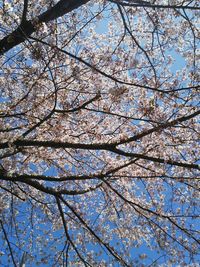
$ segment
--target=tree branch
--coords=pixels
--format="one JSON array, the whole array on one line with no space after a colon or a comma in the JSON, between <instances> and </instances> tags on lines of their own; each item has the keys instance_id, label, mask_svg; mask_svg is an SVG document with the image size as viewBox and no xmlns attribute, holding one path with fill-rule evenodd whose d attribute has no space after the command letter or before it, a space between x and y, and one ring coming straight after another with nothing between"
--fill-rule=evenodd
<instances>
[{"instance_id":1,"label":"tree branch","mask_svg":"<svg viewBox=\"0 0 200 267\"><path fill-rule=\"evenodd\" d=\"M59 196L60 200L70 209L79 220L81 223L89 232L98 242L98 243L103 245L109 252L112 256L118 260L124 266L130 267L131 266L127 264L121 256L116 253L114 249L110 247L110 245L101 239L91 228L75 209L67 202L65 200L62 196Z\"/></svg>"},{"instance_id":2,"label":"tree branch","mask_svg":"<svg viewBox=\"0 0 200 267\"><path fill-rule=\"evenodd\" d=\"M104 150L109 151L122 156L146 160L159 163L173 165L191 169L195 169L199 170L200 168L198 164L196 164L181 162L174 161L161 158L157 158L137 153L126 152L120 149L116 148L116 144L111 144L105 143L101 144L95 143L93 144L75 143L64 142L48 141L24 140L15 140L11 145L18 148L21 147L49 147L54 149L65 148L79 149L100 150ZM0 149L10 148L9 147L10 145L8 141L4 143L0 143Z\"/></svg>"},{"instance_id":3,"label":"tree branch","mask_svg":"<svg viewBox=\"0 0 200 267\"><path fill-rule=\"evenodd\" d=\"M35 23L39 24L43 22L47 23L48 22L52 20L54 20L70 12L88 2L90 1L88 0L60 0L57 4L49 9L45 12L38 16L35 20L32 21L28 20L30 21L25 20L26 13L26 9L27 1L25 1L24 5L24 9L22 17L22 22L18 27L18 28L8 35L3 38L0 42L0 55L2 55L14 47L23 42L33 33L36 31Z\"/></svg>"},{"instance_id":4,"label":"tree branch","mask_svg":"<svg viewBox=\"0 0 200 267\"><path fill-rule=\"evenodd\" d=\"M196 10L200 10L200 7L196 6L182 5L167 5L151 4L150 2L144 1L141 0L140 2L139 0L131 1L109 0L110 2L126 7L140 7L151 8L156 9L154 8L161 9L173 9Z\"/></svg>"},{"instance_id":5,"label":"tree branch","mask_svg":"<svg viewBox=\"0 0 200 267\"><path fill-rule=\"evenodd\" d=\"M66 224L64 215L60 201L59 197L58 196L54 197L56 198L57 205L61 216L63 225L65 232L66 237L69 242L72 246L79 258L83 263L85 267L86 266L87 267L87 265L91 266L82 256L79 252L77 248L71 238L68 232L68 230Z\"/></svg>"},{"instance_id":6,"label":"tree branch","mask_svg":"<svg viewBox=\"0 0 200 267\"><path fill-rule=\"evenodd\" d=\"M17 265L15 261L11 246L6 232L3 225L3 222L0 220L1 227L3 231L6 242L7 242L10 253L12 260L14 266L17 267Z\"/></svg>"},{"instance_id":7,"label":"tree branch","mask_svg":"<svg viewBox=\"0 0 200 267\"><path fill-rule=\"evenodd\" d=\"M152 133L168 128L176 125L182 122L186 121L199 115L200 115L200 110L197 110L197 111L191 114L184 116L180 117L169 122L163 123L159 125L148 130L142 132L131 137L126 139L119 142L118 141L118 145L128 143L139 140L144 137Z\"/></svg>"},{"instance_id":8,"label":"tree branch","mask_svg":"<svg viewBox=\"0 0 200 267\"><path fill-rule=\"evenodd\" d=\"M21 24L23 24L26 20L27 13L28 9L28 0L24 0L23 14L22 15Z\"/></svg>"}]
</instances>

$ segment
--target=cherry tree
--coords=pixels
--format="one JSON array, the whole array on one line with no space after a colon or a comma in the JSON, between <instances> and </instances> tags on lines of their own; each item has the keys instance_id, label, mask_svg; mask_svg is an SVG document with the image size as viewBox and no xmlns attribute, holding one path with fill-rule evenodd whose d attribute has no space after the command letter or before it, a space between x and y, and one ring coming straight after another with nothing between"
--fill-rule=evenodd
<instances>
[{"instance_id":1,"label":"cherry tree","mask_svg":"<svg viewBox=\"0 0 200 267\"><path fill-rule=\"evenodd\" d=\"M199 26L200 9L198 0L154 0L150 1L130 0L102 0L98 1L80 0L3 0L0 6L0 176L0 226L1 232L0 253L0 266L17 266L27 263L27 266L159 266L197 266L199 259L200 240L198 227L199 217L199 166L198 151L199 131L198 116L200 68L199 41L200 37Z\"/></svg>"}]
</instances>

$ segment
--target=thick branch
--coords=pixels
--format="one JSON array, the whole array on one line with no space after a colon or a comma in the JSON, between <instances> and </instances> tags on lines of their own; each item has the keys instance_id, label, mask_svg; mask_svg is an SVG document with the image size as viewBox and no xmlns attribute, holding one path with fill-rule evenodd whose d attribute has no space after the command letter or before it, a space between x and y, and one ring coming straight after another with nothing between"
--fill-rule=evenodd
<instances>
[{"instance_id":1,"label":"thick branch","mask_svg":"<svg viewBox=\"0 0 200 267\"><path fill-rule=\"evenodd\" d=\"M26 18L28 10L28 0L24 0L24 5L22 17L21 21L22 23L26 21Z\"/></svg>"},{"instance_id":2,"label":"thick branch","mask_svg":"<svg viewBox=\"0 0 200 267\"><path fill-rule=\"evenodd\" d=\"M18 28L8 35L3 38L0 42L0 55L2 55L8 51L12 48L25 41L30 35L36 31L36 27L33 27L35 23L39 24L43 22L47 23L48 22L56 19L70 12L88 2L90 1L88 0L60 0L57 4L49 9L45 12L38 16L36 20L34 21L26 21L24 18L25 14L23 12L23 17L22 22L18 27Z\"/></svg>"},{"instance_id":3,"label":"thick branch","mask_svg":"<svg viewBox=\"0 0 200 267\"><path fill-rule=\"evenodd\" d=\"M143 155L144 154L126 152L120 149L116 148L116 144L109 144L105 143L101 144L95 143L93 144L75 143L64 142L46 141L22 140L17 140L10 144L8 143L10 142L0 143L0 149L10 148L8 147L11 145L18 148L21 147L49 147L54 149L65 148L79 149L94 150L104 150L112 152L116 154L131 158L143 159L146 160L158 163L167 164L192 169L197 169L199 170L200 168L198 164L187 163L183 162L179 162L171 160L167 160L162 158L156 158L151 156Z\"/></svg>"},{"instance_id":4,"label":"thick branch","mask_svg":"<svg viewBox=\"0 0 200 267\"><path fill-rule=\"evenodd\" d=\"M70 195L74 196L75 195L81 195L95 190L99 187L100 187L102 183L99 184L93 187L89 187L88 189L82 190L73 190L59 189L45 186L36 181L34 181L30 179L25 179L28 177L24 176L21 176L13 175L13 177L12 177L4 175L2 177L1 175L1 180L4 180L14 182L21 182L25 184L29 185L40 191L41 191L50 195L54 195L55 196L59 194Z\"/></svg>"}]
</instances>

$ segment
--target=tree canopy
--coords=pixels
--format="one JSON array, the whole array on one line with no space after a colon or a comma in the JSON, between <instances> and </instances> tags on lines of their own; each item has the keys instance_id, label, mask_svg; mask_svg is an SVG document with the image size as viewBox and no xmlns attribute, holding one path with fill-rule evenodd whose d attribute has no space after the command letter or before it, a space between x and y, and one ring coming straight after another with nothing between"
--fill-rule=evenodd
<instances>
[{"instance_id":1,"label":"tree canopy","mask_svg":"<svg viewBox=\"0 0 200 267\"><path fill-rule=\"evenodd\" d=\"M200 202L199 171L199 103L200 61L199 0L109 0L90 1L86 0L3 0L0 6L0 193L0 266L20 266L25 263L29 266L128 266L132 267L151 266L196 266L200 258L199 206Z\"/></svg>"}]
</instances>

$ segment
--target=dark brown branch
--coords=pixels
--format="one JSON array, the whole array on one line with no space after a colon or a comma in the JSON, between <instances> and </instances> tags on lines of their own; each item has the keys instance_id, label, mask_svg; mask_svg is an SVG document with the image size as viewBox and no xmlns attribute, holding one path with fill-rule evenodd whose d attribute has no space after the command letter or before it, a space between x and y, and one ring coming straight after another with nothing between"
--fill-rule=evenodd
<instances>
[{"instance_id":1,"label":"dark brown branch","mask_svg":"<svg viewBox=\"0 0 200 267\"><path fill-rule=\"evenodd\" d=\"M0 149L5 149L10 147L8 146L19 147L32 147L30 146L37 147L49 147L58 149L61 148L66 148L81 149L100 150L108 150L113 148L113 146L114 145L105 143L101 144L97 143L92 144L76 143L62 142L50 141L46 141L28 140L23 139L21 140L17 140L10 144L8 143L10 142L0 143Z\"/></svg>"},{"instance_id":2,"label":"dark brown branch","mask_svg":"<svg viewBox=\"0 0 200 267\"><path fill-rule=\"evenodd\" d=\"M66 14L89 2L89 0L60 0L56 5L49 9L38 17L40 22L44 22L46 23L50 21L54 20Z\"/></svg>"},{"instance_id":3,"label":"dark brown branch","mask_svg":"<svg viewBox=\"0 0 200 267\"><path fill-rule=\"evenodd\" d=\"M53 110L57 113L61 113L62 114L66 113L70 113L78 111L85 108L86 106L95 101L99 99L100 98L100 94L97 94L96 96L91 99L87 101L81 105L79 107L67 110L63 110L57 109Z\"/></svg>"},{"instance_id":4,"label":"dark brown branch","mask_svg":"<svg viewBox=\"0 0 200 267\"><path fill-rule=\"evenodd\" d=\"M79 220L81 223L90 233L98 242L98 243L103 245L109 252L110 254L125 266L130 267L130 265L129 265L115 252L113 248L111 248L109 244L103 241L90 227L86 222L78 213L68 202L66 202L64 198L60 196L61 197L59 197L62 201L74 214Z\"/></svg>"},{"instance_id":5,"label":"dark brown branch","mask_svg":"<svg viewBox=\"0 0 200 267\"><path fill-rule=\"evenodd\" d=\"M111 74L109 74L99 69L94 65L92 65L88 62L84 60L84 59L73 54L57 46L56 48L57 50L82 63L86 66L98 73L111 80L119 84L121 84L138 87L139 88L144 88L150 90L159 92L164 93L168 93L168 91L165 91L158 88L151 87L146 85L142 85L130 82L125 82L127 81L120 80ZM41 43L48 46L52 46L51 45L43 40L38 39L33 37L31 37L31 39Z\"/></svg>"},{"instance_id":6,"label":"dark brown branch","mask_svg":"<svg viewBox=\"0 0 200 267\"><path fill-rule=\"evenodd\" d=\"M13 175L12 177L4 175L1 175L1 180L9 181L14 182L20 182L29 185L42 192L46 193L50 195L54 195L55 196L61 194L74 196L75 195L81 195L95 190L99 187L100 187L102 183L99 184L94 187L89 187L88 189L82 190L70 190L53 188L45 186L36 181L34 181L30 179L26 179L26 176L21 176Z\"/></svg>"},{"instance_id":7,"label":"dark brown branch","mask_svg":"<svg viewBox=\"0 0 200 267\"><path fill-rule=\"evenodd\" d=\"M136 38L133 34L131 30L129 28L126 22L126 20L123 13L122 9L118 3L119 14L120 13L122 20L125 30L126 31L128 32L134 42L137 46L144 54L152 69L154 74L155 80L156 78L156 71L154 66L149 56L147 51L142 47Z\"/></svg>"},{"instance_id":8,"label":"dark brown branch","mask_svg":"<svg viewBox=\"0 0 200 267\"><path fill-rule=\"evenodd\" d=\"M84 60L84 59L73 54L57 46L55 48L60 52L61 52L78 61L82 63L86 66L98 73L111 80L115 82L116 83L131 86L133 86L137 88L143 88L149 90L167 94L178 91L182 91L191 90L193 89L198 90L200 86L193 86L180 88L168 89L160 89L156 87L152 87L147 85L145 85L129 82L124 81L117 78L111 74L109 74L99 69L94 65L92 65L88 62ZM51 47L51 45L43 40L37 39L39 38L30 37L30 39L35 40L35 41L48 46Z\"/></svg>"},{"instance_id":9,"label":"dark brown branch","mask_svg":"<svg viewBox=\"0 0 200 267\"><path fill-rule=\"evenodd\" d=\"M26 20L28 9L28 0L24 0L24 4L22 16L21 23L23 24Z\"/></svg>"},{"instance_id":10,"label":"dark brown branch","mask_svg":"<svg viewBox=\"0 0 200 267\"><path fill-rule=\"evenodd\" d=\"M80 260L83 262L84 266L88 267L86 266L88 265L92 267L81 255L78 250L71 238L68 232L65 220L64 215L60 201L61 200L57 197L56 196L56 200L58 207L62 220L63 225L65 232L66 237L67 239L74 249Z\"/></svg>"},{"instance_id":11,"label":"dark brown branch","mask_svg":"<svg viewBox=\"0 0 200 267\"><path fill-rule=\"evenodd\" d=\"M73 181L78 181L78 180L82 181L84 180L101 179L107 177L109 177L112 173L112 175L118 171L124 168L129 166L137 161L137 158L136 160L132 160L127 163L124 164L110 170L104 173L87 175L77 175L79 176L74 175L70 175L61 177L50 176L31 174L33 175L28 174L24 174L18 175L20 174L14 174L13 178L20 181L27 181L27 179L32 180L38 180L54 182ZM4 173L3 177L9 179L11 179L5 174Z\"/></svg>"},{"instance_id":12,"label":"dark brown branch","mask_svg":"<svg viewBox=\"0 0 200 267\"><path fill-rule=\"evenodd\" d=\"M0 184L0 188L4 190L10 194L14 196L22 201L25 201L25 199L21 197L7 188L1 185Z\"/></svg>"},{"instance_id":13,"label":"dark brown branch","mask_svg":"<svg viewBox=\"0 0 200 267\"><path fill-rule=\"evenodd\" d=\"M154 132L156 132L165 129L169 127L171 127L180 123L186 121L199 115L200 114L200 110L197 110L197 111L189 115L185 116L183 116L172 121L161 124L160 125L150 129L142 132L134 136L124 140L125 141L121 141L117 144L123 144L128 143L134 141L136 141Z\"/></svg>"},{"instance_id":14,"label":"dark brown branch","mask_svg":"<svg viewBox=\"0 0 200 267\"><path fill-rule=\"evenodd\" d=\"M120 149L115 148L111 150L111 151L115 153L123 156L128 157L147 160L153 162L164 164L166 164L174 166L178 166L190 169L195 169L200 170L200 168L198 164L187 163L183 162L177 162L177 161L154 157L141 154L137 153L126 152Z\"/></svg>"},{"instance_id":15,"label":"dark brown branch","mask_svg":"<svg viewBox=\"0 0 200 267\"><path fill-rule=\"evenodd\" d=\"M57 4L49 9L45 12L38 16L35 21L27 21L23 19L21 24L18 27L18 28L8 35L3 38L0 42L0 55L2 55L14 47L25 41L33 33L36 31L36 26L35 24L39 25L40 23L45 22L46 23L52 20L54 20L62 16L83 5L90 1L88 0L60 0ZM26 15L26 8L25 10L22 17Z\"/></svg>"},{"instance_id":16,"label":"dark brown branch","mask_svg":"<svg viewBox=\"0 0 200 267\"><path fill-rule=\"evenodd\" d=\"M98 150L104 150L109 151L122 156L140 159L144 159L150 161L165 164L173 165L191 169L195 169L199 170L200 168L198 164L187 163L183 162L179 162L171 160L166 160L162 158L157 158L137 153L126 152L120 149L116 148L116 144L109 144L105 143L101 144L96 143L92 144L76 143L63 142L47 141L24 140L23 140L17 140L10 144L8 143L10 142L0 143L0 149L10 148L8 147L11 145L18 148L21 147L49 147L54 149L65 148L79 149Z\"/></svg>"},{"instance_id":17,"label":"dark brown branch","mask_svg":"<svg viewBox=\"0 0 200 267\"><path fill-rule=\"evenodd\" d=\"M15 261L11 246L8 238L7 234L3 225L3 222L0 220L1 227L3 231L4 236L6 241L11 255L12 261L14 266L17 267L17 265Z\"/></svg>"},{"instance_id":18,"label":"dark brown branch","mask_svg":"<svg viewBox=\"0 0 200 267\"><path fill-rule=\"evenodd\" d=\"M126 1L108 0L113 3L118 4L125 7L140 7L151 8L156 9L154 8L161 9L173 9L194 10L200 10L200 7L196 6L182 5L164 5L152 4L146 1Z\"/></svg>"},{"instance_id":19,"label":"dark brown branch","mask_svg":"<svg viewBox=\"0 0 200 267\"><path fill-rule=\"evenodd\" d=\"M2 129L0 129L0 132L5 133L5 132L9 132L21 129L23 128L20 126L17 126L17 127Z\"/></svg>"},{"instance_id":20,"label":"dark brown branch","mask_svg":"<svg viewBox=\"0 0 200 267\"><path fill-rule=\"evenodd\" d=\"M84 109L90 111L97 113L99 113L106 114L111 116L115 116L119 118L123 118L125 119L139 121L143 121L149 123L160 123L159 121L155 121L150 119L140 118L125 115L116 113L109 111L107 111L99 109L85 107Z\"/></svg>"},{"instance_id":21,"label":"dark brown branch","mask_svg":"<svg viewBox=\"0 0 200 267\"><path fill-rule=\"evenodd\" d=\"M126 198L120 193L112 186L111 187L110 183L104 180L105 184L119 197L126 203L127 203L135 210L140 214L150 221L158 227L164 232L171 238L176 242L186 249L191 252L190 248L186 246L182 243L180 242L171 235L169 234L161 227L148 216L145 213L146 213L151 216L152 215L159 217L163 219L167 219L169 221L175 226L183 232L188 236L199 244L200 244L200 241L196 238L184 228L179 226L170 216L171 215L167 215L160 213L159 213L148 208L141 206L140 203L136 203ZM144 213L141 212L142 210Z\"/></svg>"}]
</instances>

